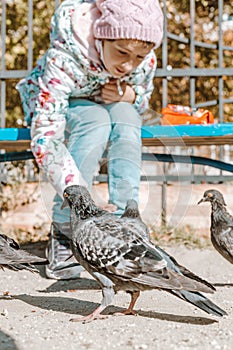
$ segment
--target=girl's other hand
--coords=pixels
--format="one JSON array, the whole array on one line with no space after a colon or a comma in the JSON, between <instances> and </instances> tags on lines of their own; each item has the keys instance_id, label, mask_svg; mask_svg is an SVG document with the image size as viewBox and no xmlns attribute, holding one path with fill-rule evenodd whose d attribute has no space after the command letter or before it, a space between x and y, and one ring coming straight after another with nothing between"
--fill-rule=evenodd
<instances>
[{"instance_id":1,"label":"girl's other hand","mask_svg":"<svg viewBox=\"0 0 233 350\"><path fill-rule=\"evenodd\" d=\"M121 96L119 93L117 82L117 79L112 79L110 82L105 84L102 88L101 94L101 98L103 102L107 104L117 102L123 102L134 103L135 99L135 93L132 87L125 82L120 82L120 87L123 93Z\"/></svg>"}]
</instances>

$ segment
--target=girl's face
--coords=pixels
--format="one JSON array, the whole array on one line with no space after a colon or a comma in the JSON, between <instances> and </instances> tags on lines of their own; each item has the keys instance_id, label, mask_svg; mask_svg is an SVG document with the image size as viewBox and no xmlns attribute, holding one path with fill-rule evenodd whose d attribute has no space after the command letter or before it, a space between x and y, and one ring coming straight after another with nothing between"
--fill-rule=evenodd
<instances>
[{"instance_id":1,"label":"girl's face","mask_svg":"<svg viewBox=\"0 0 233 350\"><path fill-rule=\"evenodd\" d=\"M129 73L133 70L143 61L146 56L153 48L153 43L149 44L142 41L135 40L129 39L121 39L117 40L103 40L103 55L105 66L109 73L115 78L119 78Z\"/></svg>"}]
</instances>

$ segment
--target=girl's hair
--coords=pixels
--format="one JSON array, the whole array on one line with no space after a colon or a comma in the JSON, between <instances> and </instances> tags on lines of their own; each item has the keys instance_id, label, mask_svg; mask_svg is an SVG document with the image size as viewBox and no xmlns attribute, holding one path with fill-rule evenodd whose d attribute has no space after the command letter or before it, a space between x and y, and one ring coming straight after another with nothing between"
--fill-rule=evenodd
<instances>
[{"instance_id":1,"label":"girl's hair","mask_svg":"<svg viewBox=\"0 0 233 350\"><path fill-rule=\"evenodd\" d=\"M128 40L132 41L136 43L141 43L143 44L143 48L145 48L145 49L151 46L152 48L154 45L155 44L149 41L144 41L136 39L102 39L104 40L114 42L112 41L123 40Z\"/></svg>"}]
</instances>

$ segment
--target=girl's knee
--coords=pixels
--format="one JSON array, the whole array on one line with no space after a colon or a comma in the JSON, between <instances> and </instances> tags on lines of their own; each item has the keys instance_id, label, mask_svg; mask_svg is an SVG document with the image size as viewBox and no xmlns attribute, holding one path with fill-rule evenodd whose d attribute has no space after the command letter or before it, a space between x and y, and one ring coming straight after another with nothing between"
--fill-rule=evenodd
<instances>
[{"instance_id":1,"label":"girl's knee","mask_svg":"<svg viewBox=\"0 0 233 350\"><path fill-rule=\"evenodd\" d=\"M111 119L113 123L123 123L140 128L141 126L141 118L139 114L132 104L125 102L119 102L114 104L110 110Z\"/></svg>"},{"instance_id":2,"label":"girl's knee","mask_svg":"<svg viewBox=\"0 0 233 350\"><path fill-rule=\"evenodd\" d=\"M87 105L79 105L71 108L67 116L67 131L73 134L76 130L80 134L90 132L92 132L97 129L100 130L105 130L107 133L110 132L111 126L111 122L109 114L107 110L100 105L95 103Z\"/></svg>"}]
</instances>

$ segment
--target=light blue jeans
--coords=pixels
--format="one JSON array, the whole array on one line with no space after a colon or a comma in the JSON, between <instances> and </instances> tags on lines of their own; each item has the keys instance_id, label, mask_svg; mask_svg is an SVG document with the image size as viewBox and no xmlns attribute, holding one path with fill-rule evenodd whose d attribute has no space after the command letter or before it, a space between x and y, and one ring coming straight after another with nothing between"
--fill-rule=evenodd
<instances>
[{"instance_id":1,"label":"light blue jeans","mask_svg":"<svg viewBox=\"0 0 233 350\"><path fill-rule=\"evenodd\" d=\"M141 156L141 119L139 114L131 104L123 102L119 102L110 104L100 104L84 99L71 99L67 116L67 121L66 130L68 134L68 148L90 190L91 188L94 174L102 157L104 151L108 145L108 178L109 202L117 206L119 210L115 213L120 215L124 210L127 199L133 198L138 202L140 178ZM53 221L59 223L69 222L70 218L69 208L61 210L62 199L56 194L54 201L53 212Z\"/></svg>"}]
</instances>

